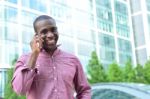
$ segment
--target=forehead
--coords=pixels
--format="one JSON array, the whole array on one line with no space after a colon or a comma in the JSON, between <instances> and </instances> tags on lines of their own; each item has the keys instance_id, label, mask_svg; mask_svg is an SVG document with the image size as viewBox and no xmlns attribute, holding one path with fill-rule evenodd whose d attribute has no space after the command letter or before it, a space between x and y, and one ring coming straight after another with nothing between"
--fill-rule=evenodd
<instances>
[{"instance_id":1,"label":"forehead","mask_svg":"<svg viewBox=\"0 0 150 99\"><path fill-rule=\"evenodd\" d=\"M35 26L37 30L38 31L39 31L43 28L47 27L48 26L56 27L56 23L55 20L51 19L42 19L44 20L37 21L35 25Z\"/></svg>"}]
</instances>

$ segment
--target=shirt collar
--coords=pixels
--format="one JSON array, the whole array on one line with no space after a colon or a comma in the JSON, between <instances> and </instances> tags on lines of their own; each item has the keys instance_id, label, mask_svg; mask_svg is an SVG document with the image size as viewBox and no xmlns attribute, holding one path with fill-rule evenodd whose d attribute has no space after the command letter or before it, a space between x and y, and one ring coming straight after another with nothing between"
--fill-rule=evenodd
<instances>
[{"instance_id":1,"label":"shirt collar","mask_svg":"<svg viewBox=\"0 0 150 99\"><path fill-rule=\"evenodd\" d=\"M54 52L52 56L49 55L51 54L48 53L43 49L41 52L42 55L45 55L51 57L53 56L53 57L59 54L60 50L58 47L57 48Z\"/></svg>"}]
</instances>

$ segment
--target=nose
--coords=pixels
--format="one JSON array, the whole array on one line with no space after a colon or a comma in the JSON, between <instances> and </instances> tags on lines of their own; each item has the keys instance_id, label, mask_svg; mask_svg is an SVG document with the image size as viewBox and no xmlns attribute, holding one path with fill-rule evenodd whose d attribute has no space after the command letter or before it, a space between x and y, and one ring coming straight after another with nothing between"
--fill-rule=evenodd
<instances>
[{"instance_id":1,"label":"nose","mask_svg":"<svg viewBox=\"0 0 150 99\"><path fill-rule=\"evenodd\" d=\"M55 37L54 32L53 34L50 30L48 33L47 31L46 38L46 39L52 41L50 42L55 42Z\"/></svg>"},{"instance_id":2,"label":"nose","mask_svg":"<svg viewBox=\"0 0 150 99\"><path fill-rule=\"evenodd\" d=\"M46 35L46 37L53 37L55 35L50 31L48 31Z\"/></svg>"}]
</instances>

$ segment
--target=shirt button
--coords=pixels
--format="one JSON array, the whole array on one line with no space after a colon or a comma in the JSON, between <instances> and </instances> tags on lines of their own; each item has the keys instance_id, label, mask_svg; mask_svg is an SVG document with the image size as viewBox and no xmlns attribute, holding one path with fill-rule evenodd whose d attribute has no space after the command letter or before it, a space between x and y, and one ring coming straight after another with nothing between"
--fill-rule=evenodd
<instances>
[{"instance_id":1,"label":"shirt button","mask_svg":"<svg viewBox=\"0 0 150 99\"><path fill-rule=\"evenodd\" d=\"M57 80L56 76L55 78L54 76L54 80Z\"/></svg>"},{"instance_id":2,"label":"shirt button","mask_svg":"<svg viewBox=\"0 0 150 99\"><path fill-rule=\"evenodd\" d=\"M37 64L37 68L38 67L41 65Z\"/></svg>"},{"instance_id":3,"label":"shirt button","mask_svg":"<svg viewBox=\"0 0 150 99\"><path fill-rule=\"evenodd\" d=\"M57 89L53 90L56 92L57 92Z\"/></svg>"},{"instance_id":4,"label":"shirt button","mask_svg":"<svg viewBox=\"0 0 150 99\"><path fill-rule=\"evenodd\" d=\"M56 69L55 65L53 68L54 69Z\"/></svg>"},{"instance_id":5,"label":"shirt button","mask_svg":"<svg viewBox=\"0 0 150 99\"><path fill-rule=\"evenodd\" d=\"M39 74L39 71L37 69L37 74Z\"/></svg>"}]
</instances>

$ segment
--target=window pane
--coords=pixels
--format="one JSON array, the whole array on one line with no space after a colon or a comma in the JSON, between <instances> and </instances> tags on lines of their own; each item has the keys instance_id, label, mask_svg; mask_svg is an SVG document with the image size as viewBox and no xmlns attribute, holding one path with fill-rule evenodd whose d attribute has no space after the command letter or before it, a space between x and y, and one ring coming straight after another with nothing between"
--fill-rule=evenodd
<instances>
[{"instance_id":1,"label":"window pane","mask_svg":"<svg viewBox=\"0 0 150 99\"><path fill-rule=\"evenodd\" d=\"M114 37L113 37L109 35L100 33L99 36L99 41L100 45L104 47L115 48L115 46Z\"/></svg>"},{"instance_id":2,"label":"window pane","mask_svg":"<svg viewBox=\"0 0 150 99\"><path fill-rule=\"evenodd\" d=\"M95 50L95 48L93 44L85 42L83 42L79 40L78 43L78 51L79 55L87 56L90 57L91 56L91 52Z\"/></svg>"},{"instance_id":3,"label":"window pane","mask_svg":"<svg viewBox=\"0 0 150 99\"><path fill-rule=\"evenodd\" d=\"M126 52L127 53L131 53L132 49L131 46L131 42L126 40L120 39L118 39L118 43L119 51Z\"/></svg>"},{"instance_id":4,"label":"window pane","mask_svg":"<svg viewBox=\"0 0 150 99\"><path fill-rule=\"evenodd\" d=\"M100 50L100 57L102 61L108 61L113 62L115 59L115 50L109 49L110 48L101 47Z\"/></svg>"},{"instance_id":5,"label":"window pane","mask_svg":"<svg viewBox=\"0 0 150 99\"><path fill-rule=\"evenodd\" d=\"M5 63L8 64L12 64L13 60L17 57L15 56L18 56L19 48L18 47L18 43L10 41L6 41L5 46Z\"/></svg>"},{"instance_id":6,"label":"window pane","mask_svg":"<svg viewBox=\"0 0 150 99\"><path fill-rule=\"evenodd\" d=\"M140 64L144 65L147 60L147 53L146 49L139 49L141 50L137 50L136 53L137 60Z\"/></svg>"},{"instance_id":7,"label":"window pane","mask_svg":"<svg viewBox=\"0 0 150 99\"><path fill-rule=\"evenodd\" d=\"M125 4L118 1L115 1L115 10L120 13L127 14L128 10L126 5Z\"/></svg>"},{"instance_id":8,"label":"window pane","mask_svg":"<svg viewBox=\"0 0 150 99\"><path fill-rule=\"evenodd\" d=\"M6 23L5 32L5 36L6 40L17 41L18 41L18 27L17 29L18 25L17 24L11 23Z\"/></svg>"},{"instance_id":9,"label":"window pane","mask_svg":"<svg viewBox=\"0 0 150 99\"><path fill-rule=\"evenodd\" d=\"M43 12L47 12L47 0L21 0L23 6L36 10Z\"/></svg>"},{"instance_id":10,"label":"window pane","mask_svg":"<svg viewBox=\"0 0 150 99\"><path fill-rule=\"evenodd\" d=\"M136 13L137 11L141 11L141 4L142 0L130 0L131 8L132 13Z\"/></svg>"},{"instance_id":11,"label":"window pane","mask_svg":"<svg viewBox=\"0 0 150 99\"><path fill-rule=\"evenodd\" d=\"M22 42L25 43L29 44L33 37L35 33L34 32L33 28L25 26L22 26Z\"/></svg>"},{"instance_id":12,"label":"window pane","mask_svg":"<svg viewBox=\"0 0 150 99\"><path fill-rule=\"evenodd\" d=\"M15 8L10 7L6 6L5 5L4 17L6 21L15 22L17 22L17 18L18 20L17 15L17 9Z\"/></svg>"},{"instance_id":13,"label":"window pane","mask_svg":"<svg viewBox=\"0 0 150 99\"><path fill-rule=\"evenodd\" d=\"M26 11L22 11L22 17L21 15L22 24L30 26L33 26L33 22L37 16L37 15Z\"/></svg>"},{"instance_id":14,"label":"window pane","mask_svg":"<svg viewBox=\"0 0 150 99\"><path fill-rule=\"evenodd\" d=\"M96 0L96 2L95 0L96 4L107 8L110 9L111 7L110 0Z\"/></svg>"},{"instance_id":15,"label":"window pane","mask_svg":"<svg viewBox=\"0 0 150 99\"><path fill-rule=\"evenodd\" d=\"M144 27L143 22L142 15L136 15L138 16L133 16L133 29L135 41L135 46L137 47L145 44L145 36L143 36L144 32L144 28L143 25Z\"/></svg>"},{"instance_id":16,"label":"window pane","mask_svg":"<svg viewBox=\"0 0 150 99\"><path fill-rule=\"evenodd\" d=\"M16 0L6 0L6 1L17 4L18 1Z\"/></svg>"},{"instance_id":17,"label":"window pane","mask_svg":"<svg viewBox=\"0 0 150 99\"><path fill-rule=\"evenodd\" d=\"M60 46L62 49L71 53L72 53L76 52L74 51L75 47L74 49L74 43L72 39L73 38L70 38L62 36L63 37L60 37L58 44L61 44L61 46ZM61 35L60 34L60 36L61 36Z\"/></svg>"},{"instance_id":18,"label":"window pane","mask_svg":"<svg viewBox=\"0 0 150 99\"><path fill-rule=\"evenodd\" d=\"M87 41L93 43L95 43L95 33L93 31L87 30L78 30L74 31L76 34L78 39Z\"/></svg>"}]
</instances>

